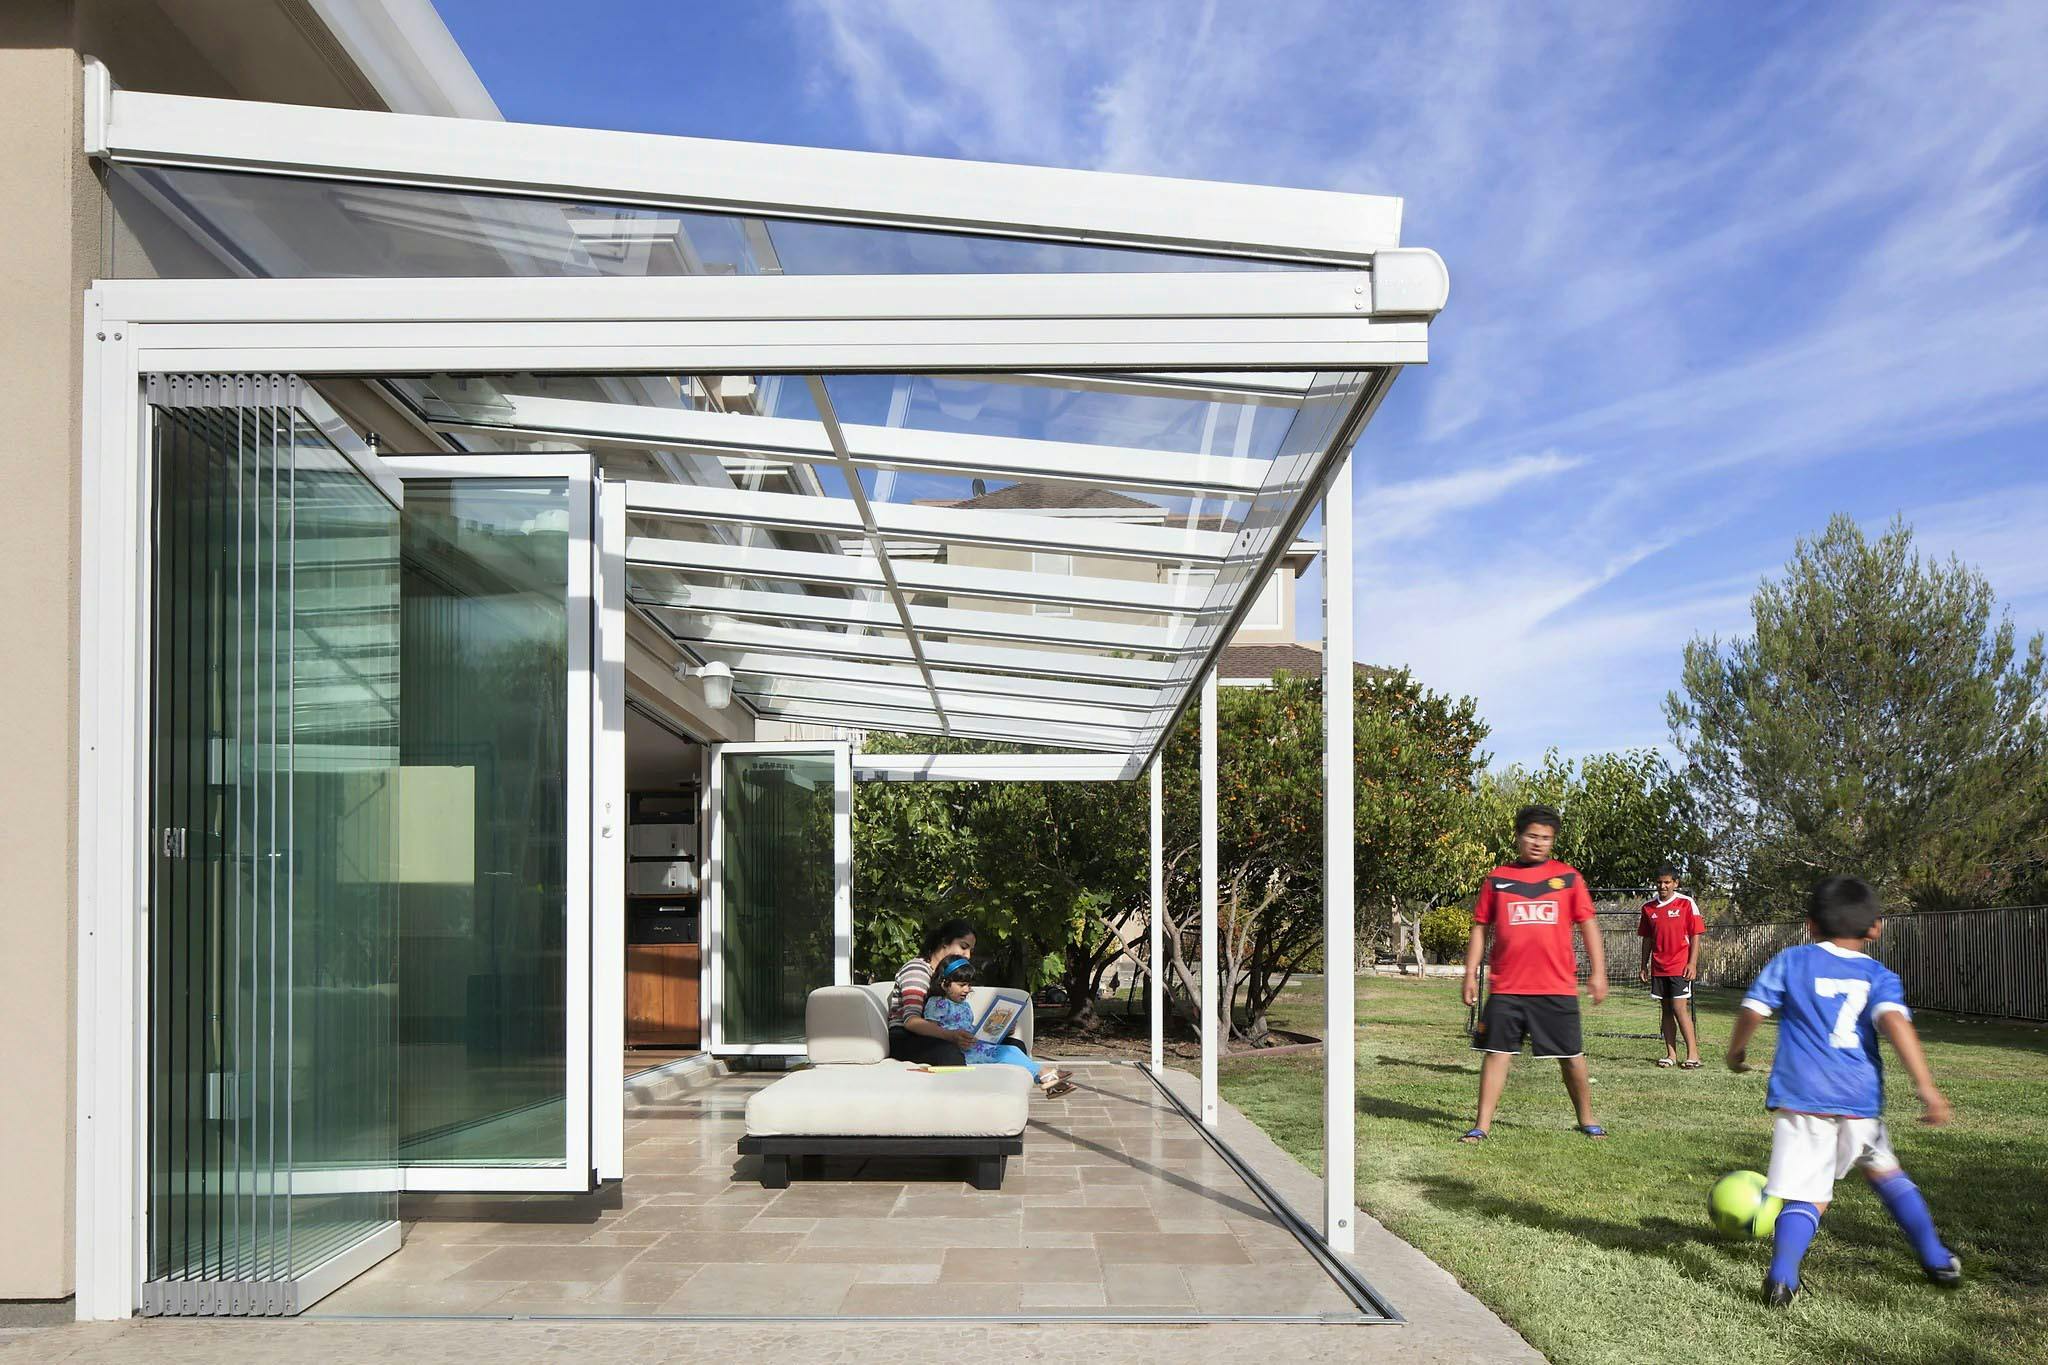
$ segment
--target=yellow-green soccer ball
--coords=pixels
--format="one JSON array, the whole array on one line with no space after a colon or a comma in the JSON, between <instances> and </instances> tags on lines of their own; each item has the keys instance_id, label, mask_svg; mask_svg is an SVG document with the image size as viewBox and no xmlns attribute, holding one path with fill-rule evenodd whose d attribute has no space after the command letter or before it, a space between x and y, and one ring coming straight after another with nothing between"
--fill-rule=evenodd
<instances>
[{"instance_id":1,"label":"yellow-green soccer ball","mask_svg":"<svg viewBox=\"0 0 2048 1365\"><path fill-rule=\"evenodd\" d=\"M1709 1219L1719 1233L1730 1238L1744 1237L1769 1238L1774 1231L1776 1218L1782 1206L1782 1199L1765 1195L1766 1176L1754 1171L1744 1170L1730 1173L1717 1181L1710 1192L1708 1203Z\"/></svg>"}]
</instances>

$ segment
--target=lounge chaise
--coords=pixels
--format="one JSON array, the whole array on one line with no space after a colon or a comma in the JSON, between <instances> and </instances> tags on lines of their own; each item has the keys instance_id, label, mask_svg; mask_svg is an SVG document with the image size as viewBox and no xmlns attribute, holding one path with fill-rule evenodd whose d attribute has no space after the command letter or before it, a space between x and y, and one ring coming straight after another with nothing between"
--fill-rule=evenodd
<instances>
[{"instance_id":1,"label":"lounge chaise","mask_svg":"<svg viewBox=\"0 0 2048 1365\"><path fill-rule=\"evenodd\" d=\"M889 1058L886 1008L891 986L825 987L810 993L806 1010L806 1047L811 1066L779 1079L750 1098L739 1153L762 1157L762 1186L781 1189L789 1184L793 1161L801 1174L815 1174L825 1156L968 1158L971 1184L980 1189L999 1189L1009 1156L1020 1154L1032 1087L1028 1072L1016 1066L983 1066L956 1072L931 1072ZM1011 1038L1029 1050L1033 1018L1028 1006ZM995 992L978 986L970 1000L978 1011Z\"/></svg>"}]
</instances>

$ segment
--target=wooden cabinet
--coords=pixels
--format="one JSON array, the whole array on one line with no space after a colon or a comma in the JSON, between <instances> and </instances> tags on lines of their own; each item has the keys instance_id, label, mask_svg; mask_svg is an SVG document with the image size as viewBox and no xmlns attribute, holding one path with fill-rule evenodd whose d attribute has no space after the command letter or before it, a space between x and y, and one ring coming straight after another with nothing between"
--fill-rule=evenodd
<instances>
[{"instance_id":1,"label":"wooden cabinet","mask_svg":"<svg viewBox=\"0 0 2048 1365\"><path fill-rule=\"evenodd\" d=\"M700 1046L700 1001L701 948L695 943L639 943L626 946L626 1041L628 1046Z\"/></svg>"}]
</instances>

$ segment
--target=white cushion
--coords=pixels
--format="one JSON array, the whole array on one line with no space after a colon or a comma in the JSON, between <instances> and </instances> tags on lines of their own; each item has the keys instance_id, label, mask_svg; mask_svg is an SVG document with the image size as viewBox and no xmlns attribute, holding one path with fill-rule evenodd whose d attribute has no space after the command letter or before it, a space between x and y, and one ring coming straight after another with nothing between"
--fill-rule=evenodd
<instances>
[{"instance_id":1,"label":"white cushion","mask_svg":"<svg viewBox=\"0 0 2048 1365\"><path fill-rule=\"evenodd\" d=\"M810 992L806 1007L806 1048L812 1064L872 1064L884 1060L888 1054L888 1032L884 1005L878 1005L872 993L859 986L823 987Z\"/></svg>"},{"instance_id":2,"label":"white cushion","mask_svg":"<svg viewBox=\"0 0 2048 1365\"><path fill-rule=\"evenodd\" d=\"M915 1070L901 1061L885 1060L871 1065L814 1067L787 1075L750 1097L745 1113L748 1136L1008 1137L1021 1135L1026 1125L1032 1083L1028 1072L1017 1066L993 1065L943 1072Z\"/></svg>"}]
</instances>

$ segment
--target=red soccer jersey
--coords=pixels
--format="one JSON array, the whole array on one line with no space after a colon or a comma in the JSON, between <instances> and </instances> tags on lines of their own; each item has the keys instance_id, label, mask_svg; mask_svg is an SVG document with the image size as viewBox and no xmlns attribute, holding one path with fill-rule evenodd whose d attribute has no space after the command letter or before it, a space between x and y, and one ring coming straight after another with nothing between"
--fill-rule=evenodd
<instances>
[{"instance_id":1,"label":"red soccer jersey","mask_svg":"<svg viewBox=\"0 0 2048 1365\"><path fill-rule=\"evenodd\" d=\"M1576 993L1576 957L1573 944L1573 925L1594 918L1595 908L1578 871L1556 860L1530 865L1504 865L1494 868L1483 882L1474 911L1474 923L1494 926L1489 965L1491 991L1498 995L1570 995Z\"/></svg>"},{"instance_id":2,"label":"red soccer jersey","mask_svg":"<svg viewBox=\"0 0 2048 1365\"><path fill-rule=\"evenodd\" d=\"M1690 962L1692 937L1705 932L1705 922L1692 898L1677 893L1668 902L1650 901L1642 905L1638 936L1653 940L1652 971L1655 976L1679 976L1684 974Z\"/></svg>"}]
</instances>

